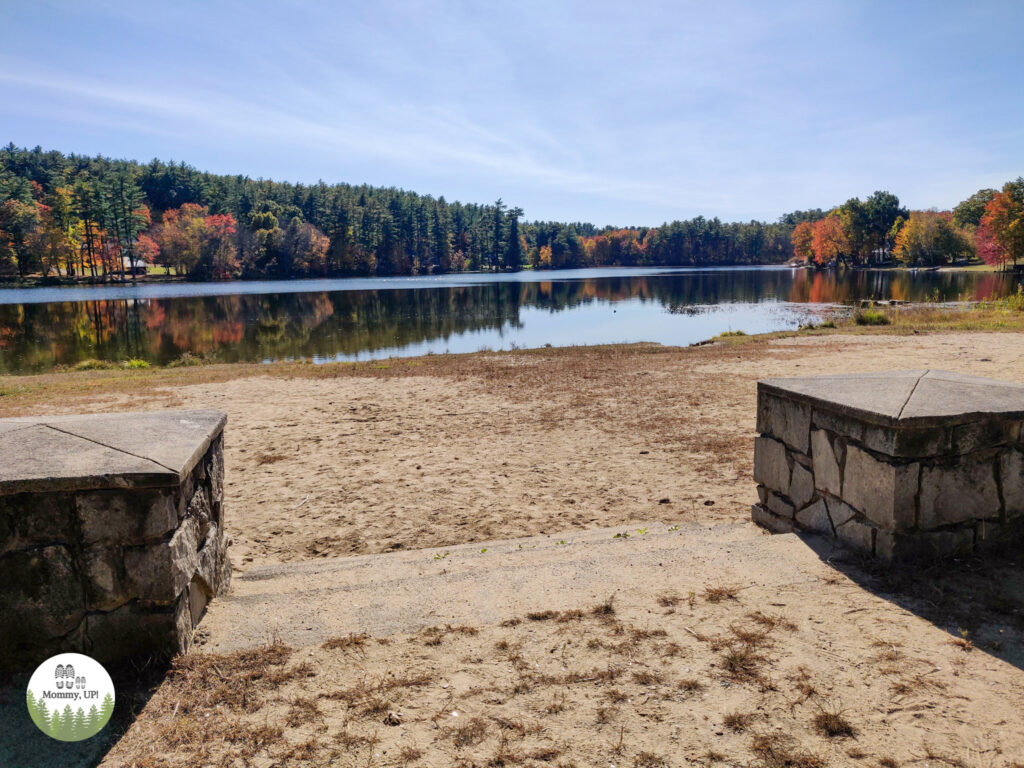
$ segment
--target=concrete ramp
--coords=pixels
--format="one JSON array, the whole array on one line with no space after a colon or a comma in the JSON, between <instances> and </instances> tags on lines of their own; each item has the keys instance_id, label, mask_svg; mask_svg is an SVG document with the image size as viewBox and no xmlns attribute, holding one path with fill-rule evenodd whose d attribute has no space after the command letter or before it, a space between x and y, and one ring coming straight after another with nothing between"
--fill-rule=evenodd
<instances>
[{"instance_id":1,"label":"concrete ramp","mask_svg":"<svg viewBox=\"0 0 1024 768\"><path fill-rule=\"evenodd\" d=\"M628 526L431 549L321 560L252 568L236 576L229 595L214 600L201 624L204 651L225 652L261 645L275 638L296 647L312 646L334 636L360 631L379 636L417 631L425 627L448 624L488 625L532 611L589 608L612 595L702 592L706 586L775 586L805 582L820 577L824 565L810 547L794 535L767 536L750 523L712 526L693 524L668 527L659 523L635 523Z\"/></svg>"}]
</instances>

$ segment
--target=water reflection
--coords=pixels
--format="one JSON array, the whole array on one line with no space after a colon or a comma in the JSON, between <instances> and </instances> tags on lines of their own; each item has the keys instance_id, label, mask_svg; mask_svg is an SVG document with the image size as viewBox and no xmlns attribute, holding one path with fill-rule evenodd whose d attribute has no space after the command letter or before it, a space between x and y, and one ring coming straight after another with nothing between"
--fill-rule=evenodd
<instances>
[{"instance_id":1,"label":"water reflection","mask_svg":"<svg viewBox=\"0 0 1024 768\"><path fill-rule=\"evenodd\" d=\"M0 373L41 371L91 358L114 360L140 358L163 365L188 352L228 362L288 359L338 360L397 354L471 351L484 347L606 343L644 340L683 345L728 329L756 332L791 327L806 320L813 307L868 298L914 301L949 301L999 297L1016 289L1012 279L989 273L946 272L909 274L905 272L809 273L801 270L737 269L659 274L618 272L572 280L572 272L560 272L559 279L518 281L480 277L474 282L359 291L359 281L346 281L346 290L288 293L284 292L0 305Z\"/></svg>"}]
</instances>

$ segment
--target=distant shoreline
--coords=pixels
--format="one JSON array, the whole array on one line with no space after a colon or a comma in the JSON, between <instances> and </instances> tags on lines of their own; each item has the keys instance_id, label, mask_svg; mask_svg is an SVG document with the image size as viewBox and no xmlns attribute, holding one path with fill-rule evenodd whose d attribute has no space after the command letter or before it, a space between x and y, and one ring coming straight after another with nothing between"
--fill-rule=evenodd
<instances>
[{"instance_id":1,"label":"distant shoreline","mask_svg":"<svg viewBox=\"0 0 1024 768\"><path fill-rule=\"evenodd\" d=\"M732 269L745 270L771 268L812 269L808 265L783 262L774 264L749 264L751 263L638 266L606 265L560 269L535 269L529 267L514 271L458 271L416 274L372 275L343 274L318 277L298 277L279 279L262 277L221 280L190 281L183 275L147 275L125 280L100 280L92 278L30 276L25 278L0 279L0 290L18 290L38 288L64 288L68 287L103 288L184 283L194 285L227 285L243 283L268 283L283 284L346 280L408 280L456 277L504 276L509 278L526 273L541 276L568 272L626 270L646 270L652 272L718 270ZM1024 266L1003 269L983 263L962 265L946 265L926 267L915 267L900 265L856 266L841 266L840 271L869 272L873 271L912 272L924 271L955 272L964 271L1002 273L1010 274L1022 271ZM819 271L836 271L836 267L827 267Z\"/></svg>"}]
</instances>

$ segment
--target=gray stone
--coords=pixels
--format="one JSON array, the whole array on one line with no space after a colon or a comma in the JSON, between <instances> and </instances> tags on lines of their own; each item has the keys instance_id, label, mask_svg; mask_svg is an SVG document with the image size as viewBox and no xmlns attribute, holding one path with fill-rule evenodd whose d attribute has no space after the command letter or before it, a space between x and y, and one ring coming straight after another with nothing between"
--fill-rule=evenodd
<instances>
[{"instance_id":1,"label":"gray stone","mask_svg":"<svg viewBox=\"0 0 1024 768\"><path fill-rule=\"evenodd\" d=\"M210 596L217 594L220 574L220 560L223 556L222 545L222 537L216 526L212 526L209 531L203 544L198 553L198 563L192 582L199 581Z\"/></svg>"},{"instance_id":2,"label":"gray stone","mask_svg":"<svg viewBox=\"0 0 1024 768\"><path fill-rule=\"evenodd\" d=\"M788 495L790 483L790 471L784 444L771 438L759 437L755 439L754 468L754 479L768 488L784 495Z\"/></svg>"},{"instance_id":3,"label":"gray stone","mask_svg":"<svg viewBox=\"0 0 1024 768\"><path fill-rule=\"evenodd\" d=\"M993 462L959 464L951 467L923 467L921 477L920 509L919 528L926 530L973 520L999 517L1000 507Z\"/></svg>"},{"instance_id":4,"label":"gray stone","mask_svg":"<svg viewBox=\"0 0 1024 768\"><path fill-rule=\"evenodd\" d=\"M1004 452L1000 457L999 464L1000 480L1006 517L1011 518L1024 515L1024 452L1015 449Z\"/></svg>"},{"instance_id":5,"label":"gray stone","mask_svg":"<svg viewBox=\"0 0 1024 768\"><path fill-rule=\"evenodd\" d=\"M213 500L218 500L223 498L224 461L223 452L223 435L219 435L212 444L209 456L210 465L207 472L210 483L210 495Z\"/></svg>"},{"instance_id":6,"label":"gray stone","mask_svg":"<svg viewBox=\"0 0 1024 768\"><path fill-rule=\"evenodd\" d=\"M130 494L120 490L103 490L76 494L76 506L84 543L89 544L100 541L110 541L125 544L134 544L157 538L161 538L176 527L178 520L172 493L168 490L142 491Z\"/></svg>"},{"instance_id":7,"label":"gray stone","mask_svg":"<svg viewBox=\"0 0 1024 768\"><path fill-rule=\"evenodd\" d=\"M951 432L951 442L952 452L958 454L964 454L999 446L1013 444L1019 437L1019 425L1015 422L999 419L991 418L954 426Z\"/></svg>"},{"instance_id":8,"label":"gray stone","mask_svg":"<svg viewBox=\"0 0 1024 768\"><path fill-rule=\"evenodd\" d=\"M798 511L795 516L795 520L802 528L830 536L834 536L834 532L824 500L820 498L809 506Z\"/></svg>"},{"instance_id":9,"label":"gray stone","mask_svg":"<svg viewBox=\"0 0 1024 768\"><path fill-rule=\"evenodd\" d=\"M879 527L889 530L903 530L914 526L914 500L917 490L920 465L916 463L905 465L895 465L875 459L871 454L853 445L848 445L843 476L843 489L842 498Z\"/></svg>"},{"instance_id":10,"label":"gray stone","mask_svg":"<svg viewBox=\"0 0 1024 768\"><path fill-rule=\"evenodd\" d=\"M852 417L848 417L821 407L817 407L812 410L812 428L824 430L833 434L860 442L863 438L866 424L864 422Z\"/></svg>"},{"instance_id":11,"label":"gray stone","mask_svg":"<svg viewBox=\"0 0 1024 768\"><path fill-rule=\"evenodd\" d=\"M207 589L205 585L197 579L193 579L189 586L188 593L190 619L193 627L198 624L212 595Z\"/></svg>"},{"instance_id":12,"label":"gray stone","mask_svg":"<svg viewBox=\"0 0 1024 768\"><path fill-rule=\"evenodd\" d=\"M167 603L179 597L190 582L198 567L199 523L193 518L187 518L169 542L124 551L124 559L126 575L133 594L145 600Z\"/></svg>"},{"instance_id":13,"label":"gray stone","mask_svg":"<svg viewBox=\"0 0 1024 768\"><path fill-rule=\"evenodd\" d=\"M757 425L758 431L782 441L791 448L801 453L807 454L808 450L811 411L810 407L787 398L770 395L759 399Z\"/></svg>"},{"instance_id":14,"label":"gray stone","mask_svg":"<svg viewBox=\"0 0 1024 768\"><path fill-rule=\"evenodd\" d=\"M33 546L64 540L73 529L74 501L70 494L34 494L26 493L0 497L0 554Z\"/></svg>"},{"instance_id":15,"label":"gray stone","mask_svg":"<svg viewBox=\"0 0 1024 768\"><path fill-rule=\"evenodd\" d=\"M85 597L69 551L65 546L52 545L35 549L12 553L0 559L0 632L0 646L6 654L10 648L30 647L67 634L80 624L85 614Z\"/></svg>"},{"instance_id":16,"label":"gray stone","mask_svg":"<svg viewBox=\"0 0 1024 768\"><path fill-rule=\"evenodd\" d=\"M88 609L93 610L109 611L129 602L132 596L128 592L121 576L122 567L120 548L99 545L87 549L81 559L83 574L85 578Z\"/></svg>"},{"instance_id":17,"label":"gray stone","mask_svg":"<svg viewBox=\"0 0 1024 768\"><path fill-rule=\"evenodd\" d=\"M765 505L768 495L768 491L764 485L759 484L757 487L757 491L760 503Z\"/></svg>"},{"instance_id":18,"label":"gray stone","mask_svg":"<svg viewBox=\"0 0 1024 768\"><path fill-rule=\"evenodd\" d=\"M814 495L814 478L811 472L798 463L794 463L791 475L790 491L789 495L793 502L794 506L798 509L802 508L808 504Z\"/></svg>"},{"instance_id":19,"label":"gray stone","mask_svg":"<svg viewBox=\"0 0 1024 768\"><path fill-rule=\"evenodd\" d=\"M212 524L212 516L210 504L205 486L200 486L193 495L188 505L186 513L186 517L195 519L199 525L199 534L200 540L205 540L207 533L210 529Z\"/></svg>"},{"instance_id":20,"label":"gray stone","mask_svg":"<svg viewBox=\"0 0 1024 768\"><path fill-rule=\"evenodd\" d=\"M839 496L841 495L841 481L839 465L833 449L829 435L823 430L813 430L811 437L811 455L813 463L814 482L817 489Z\"/></svg>"},{"instance_id":21,"label":"gray stone","mask_svg":"<svg viewBox=\"0 0 1024 768\"><path fill-rule=\"evenodd\" d=\"M857 516L856 511L851 507L840 499L830 497L825 500L827 510L834 528L837 528Z\"/></svg>"},{"instance_id":22,"label":"gray stone","mask_svg":"<svg viewBox=\"0 0 1024 768\"><path fill-rule=\"evenodd\" d=\"M836 528L836 535L841 541L855 549L869 555L874 555L874 533L875 529L871 526L855 520L850 520L844 524Z\"/></svg>"},{"instance_id":23,"label":"gray stone","mask_svg":"<svg viewBox=\"0 0 1024 768\"><path fill-rule=\"evenodd\" d=\"M948 431L941 427L924 427L920 428L865 425L862 443L865 447L875 452L898 458L922 458L947 454L950 450L950 443Z\"/></svg>"},{"instance_id":24,"label":"gray stone","mask_svg":"<svg viewBox=\"0 0 1024 768\"><path fill-rule=\"evenodd\" d=\"M792 533L795 529L794 524L792 519L783 518L776 515L760 504L752 505L751 512L751 517L754 523L774 533Z\"/></svg>"},{"instance_id":25,"label":"gray stone","mask_svg":"<svg viewBox=\"0 0 1024 768\"><path fill-rule=\"evenodd\" d=\"M790 518L794 517L795 508L790 502L784 499L777 494L769 492L766 505L773 513L781 517Z\"/></svg>"}]
</instances>

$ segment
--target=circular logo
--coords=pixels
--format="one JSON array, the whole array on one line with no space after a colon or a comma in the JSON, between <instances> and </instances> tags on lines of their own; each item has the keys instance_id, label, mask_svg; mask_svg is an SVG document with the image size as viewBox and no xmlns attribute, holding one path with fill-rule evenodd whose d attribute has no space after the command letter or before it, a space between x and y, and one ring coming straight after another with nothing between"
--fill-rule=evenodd
<instances>
[{"instance_id":1,"label":"circular logo","mask_svg":"<svg viewBox=\"0 0 1024 768\"><path fill-rule=\"evenodd\" d=\"M55 739L72 742L85 740L97 734L108 722L114 709L115 695L112 681L105 668L91 657L75 653L63 653L50 658L36 669L29 682L26 695L28 711L33 721L41 731Z\"/></svg>"}]
</instances>

